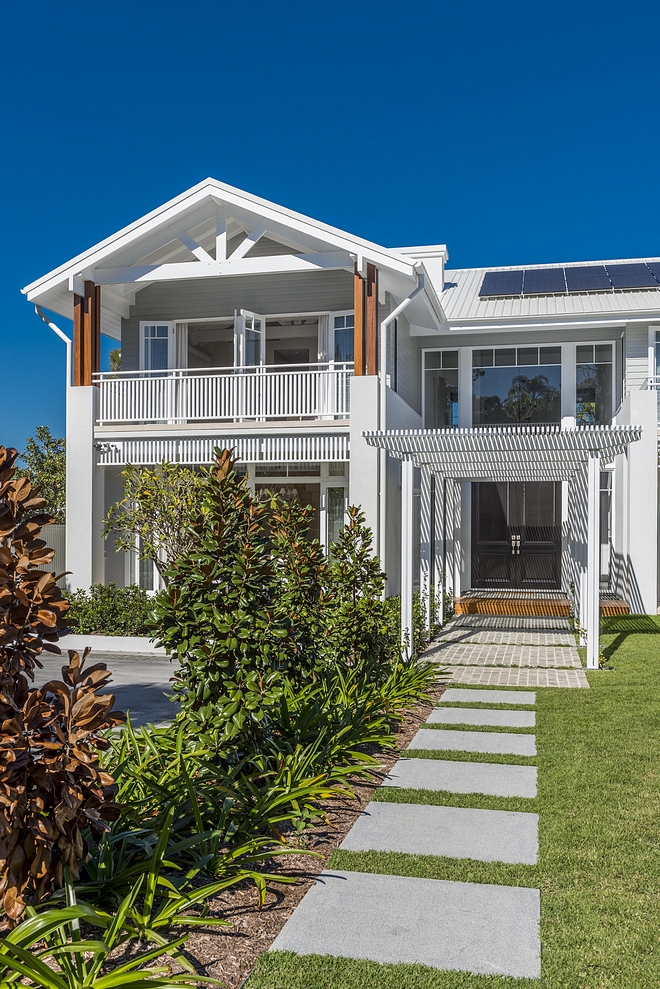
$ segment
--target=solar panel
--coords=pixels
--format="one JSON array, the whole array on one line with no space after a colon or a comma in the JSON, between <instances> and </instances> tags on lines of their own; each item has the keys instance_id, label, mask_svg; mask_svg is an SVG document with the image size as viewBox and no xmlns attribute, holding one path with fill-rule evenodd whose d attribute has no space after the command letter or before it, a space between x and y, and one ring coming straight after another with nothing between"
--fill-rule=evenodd
<instances>
[{"instance_id":1,"label":"solar panel","mask_svg":"<svg viewBox=\"0 0 660 989\"><path fill-rule=\"evenodd\" d=\"M646 263L647 266L655 277L660 284L660 261L651 261Z\"/></svg>"},{"instance_id":2,"label":"solar panel","mask_svg":"<svg viewBox=\"0 0 660 989\"><path fill-rule=\"evenodd\" d=\"M616 289L641 288L649 287L658 288L658 283L647 265L643 263L623 263L619 264L607 265L607 271L613 286Z\"/></svg>"},{"instance_id":3,"label":"solar panel","mask_svg":"<svg viewBox=\"0 0 660 989\"><path fill-rule=\"evenodd\" d=\"M565 271L567 287L569 292L583 292L590 291L607 290L611 289L611 283L604 265L591 265L587 266L568 267L564 269Z\"/></svg>"},{"instance_id":4,"label":"solar panel","mask_svg":"<svg viewBox=\"0 0 660 989\"><path fill-rule=\"evenodd\" d=\"M526 269L524 272L524 282L523 295L529 295L563 293L566 291L566 287L563 268L549 268L545 269Z\"/></svg>"},{"instance_id":5,"label":"solar panel","mask_svg":"<svg viewBox=\"0 0 660 989\"><path fill-rule=\"evenodd\" d=\"M479 297L494 296L506 296L519 295L522 293L523 275L523 270L511 270L507 271L501 271L487 272L485 275L479 291Z\"/></svg>"}]
</instances>

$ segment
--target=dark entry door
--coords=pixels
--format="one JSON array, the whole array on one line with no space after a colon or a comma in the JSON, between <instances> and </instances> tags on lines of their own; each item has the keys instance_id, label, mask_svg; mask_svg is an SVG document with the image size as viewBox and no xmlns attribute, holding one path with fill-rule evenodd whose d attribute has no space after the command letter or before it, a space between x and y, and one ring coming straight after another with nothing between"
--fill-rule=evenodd
<instances>
[{"instance_id":1,"label":"dark entry door","mask_svg":"<svg viewBox=\"0 0 660 989\"><path fill-rule=\"evenodd\" d=\"M561 582L561 482L480 482L472 484L472 586L476 588L559 589Z\"/></svg>"}]
</instances>

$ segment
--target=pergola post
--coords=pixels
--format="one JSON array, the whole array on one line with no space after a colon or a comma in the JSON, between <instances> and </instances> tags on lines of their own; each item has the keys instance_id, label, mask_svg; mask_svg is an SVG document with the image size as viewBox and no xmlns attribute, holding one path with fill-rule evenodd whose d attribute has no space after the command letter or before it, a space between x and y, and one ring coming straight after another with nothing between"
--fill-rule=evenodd
<instances>
[{"instance_id":1,"label":"pergola post","mask_svg":"<svg viewBox=\"0 0 660 989\"><path fill-rule=\"evenodd\" d=\"M600 563L599 559L600 543L600 490L600 459L596 451L590 451L587 464L588 484L587 511L587 547L586 592L585 626L587 634L587 669L598 669L600 612L599 588L600 578Z\"/></svg>"},{"instance_id":2,"label":"pergola post","mask_svg":"<svg viewBox=\"0 0 660 989\"><path fill-rule=\"evenodd\" d=\"M421 467L420 512L420 598L424 610L426 625L429 632L431 625L431 560L433 525L432 474L428 467Z\"/></svg>"},{"instance_id":3,"label":"pergola post","mask_svg":"<svg viewBox=\"0 0 660 989\"><path fill-rule=\"evenodd\" d=\"M401 463L401 478L402 482L401 497L401 637L403 649L411 655L414 647L413 636L413 509L414 487L414 464L412 459L403 459Z\"/></svg>"},{"instance_id":4,"label":"pergola post","mask_svg":"<svg viewBox=\"0 0 660 989\"><path fill-rule=\"evenodd\" d=\"M454 529L453 542L453 595L454 599L460 598L461 594L461 558L463 550L462 539L462 490L460 482L454 481L452 485L453 505L453 525Z\"/></svg>"},{"instance_id":5,"label":"pergola post","mask_svg":"<svg viewBox=\"0 0 660 989\"><path fill-rule=\"evenodd\" d=\"M433 516L434 534L433 557L433 580L435 609L438 622L442 627L444 623L444 584L445 580L444 573L445 566L444 562L445 550L445 502L444 491L446 483L439 475L434 475L434 509Z\"/></svg>"}]
</instances>

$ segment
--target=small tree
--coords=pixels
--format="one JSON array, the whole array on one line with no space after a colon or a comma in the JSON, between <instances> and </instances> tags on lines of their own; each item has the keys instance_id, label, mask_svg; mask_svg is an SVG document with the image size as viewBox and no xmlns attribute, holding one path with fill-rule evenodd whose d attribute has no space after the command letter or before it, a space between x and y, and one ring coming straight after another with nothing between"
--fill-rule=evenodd
<instances>
[{"instance_id":1,"label":"small tree","mask_svg":"<svg viewBox=\"0 0 660 989\"><path fill-rule=\"evenodd\" d=\"M348 520L331 549L330 586L332 597L331 605L327 610L327 647L335 659L352 666L362 663L384 666L400 656L397 628L393 609L383 598L386 575L381 570L379 559L373 555L372 531L365 525L365 514L356 507L348 507Z\"/></svg>"},{"instance_id":2,"label":"small tree","mask_svg":"<svg viewBox=\"0 0 660 989\"><path fill-rule=\"evenodd\" d=\"M61 524L65 521L66 492L66 458L65 439L53 437L48 426L36 426L35 437L30 437L26 442L26 449L21 458L25 466L17 471L18 476L28 478L40 497L45 500L45 511Z\"/></svg>"},{"instance_id":3,"label":"small tree","mask_svg":"<svg viewBox=\"0 0 660 989\"><path fill-rule=\"evenodd\" d=\"M204 739L226 758L233 761L256 748L268 727L268 712L281 698L283 678L291 671L293 676L300 676L303 640L309 627L307 622L298 623L292 611L301 602L284 571L292 572L303 552L297 541L303 537L302 526L309 524L305 513L294 512L287 517L287 533L292 542L292 560L287 558L275 529L280 523L271 501L258 499L250 490L246 478L237 474L233 457L225 450L216 452L216 464L205 477L200 492L201 505L195 522L188 530L188 547L167 571L168 587L155 602L155 626L169 654L177 656L181 664L173 679L174 691L181 698L182 716L196 736Z\"/></svg>"},{"instance_id":4,"label":"small tree","mask_svg":"<svg viewBox=\"0 0 660 989\"><path fill-rule=\"evenodd\" d=\"M117 373L121 371L121 352L120 348L113 348L109 353L109 366L110 372Z\"/></svg>"},{"instance_id":5,"label":"small tree","mask_svg":"<svg viewBox=\"0 0 660 989\"><path fill-rule=\"evenodd\" d=\"M114 536L116 550L134 553L141 559L152 561L167 584L167 574L176 559L191 550L193 537L189 527L198 514L204 478L202 473L183 466L163 461L159 466L151 468L128 465L122 473L125 485L123 499L109 509L104 522L104 537Z\"/></svg>"}]
</instances>

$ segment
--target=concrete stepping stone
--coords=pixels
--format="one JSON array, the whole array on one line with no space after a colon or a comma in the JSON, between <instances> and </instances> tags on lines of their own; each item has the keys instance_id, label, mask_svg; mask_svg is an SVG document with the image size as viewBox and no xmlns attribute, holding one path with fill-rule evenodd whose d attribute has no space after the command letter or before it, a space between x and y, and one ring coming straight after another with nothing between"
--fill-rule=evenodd
<instances>
[{"instance_id":1,"label":"concrete stepping stone","mask_svg":"<svg viewBox=\"0 0 660 989\"><path fill-rule=\"evenodd\" d=\"M371 960L381 963L418 963L438 969L523 978L540 978L540 892L534 889L339 871L324 871L305 896L273 943L271 950L288 950L302 955L312 954Z\"/></svg>"},{"instance_id":2,"label":"concrete stepping stone","mask_svg":"<svg viewBox=\"0 0 660 989\"><path fill-rule=\"evenodd\" d=\"M421 728L411 741L408 750L420 749L449 750L479 753L504 754L512 754L524 756L536 756L535 736L528 734L497 733Z\"/></svg>"},{"instance_id":3,"label":"concrete stepping stone","mask_svg":"<svg viewBox=\"0 0 660 989\"><path fill-rule=\"evenodd\" d=\"M498 703L532 705L536 705L536 696L535 692L521 691L493 690L478 690L455 688L447 688L441 696L439 703L445 702L476 703Z\"/></svg>"},{"instance_id":4,"label":"concrete stepping stone","mask_svg":"<svg viewBox=\"0 0 660 989\"><path fill-rule=\"evenodd\" d=\"M450 670L450 682L466 684L474 686L546 687L567 688L590 688L584 669L540 669L455 666Z\"/></svg>"},{"instance_id":5,"label":"concrete stepping stone","mask_svg":"<svg viewBox=\"0 0 660 989\"><path fill-rule=\"evenodd\" d=\"M340 848L351 851L374 851L397 852L418 855L430 855L486 861L535 865L538 860L538 814L530 813L428 805L372 802L357 820L341 844Z\"/></svg>"},{"instance_id":6,"label":"concrete stepping stone","mask_svg":"<svg viewBox=\"0 0 660 989\"><path fill-rule=\"evenodd\" d=\"M535 712L527 711L516 711L462 708L448 708L436 708L432 711L426 723L431 724L465 724L491 726L523 728L535 728Z\"/></svg>"},{"instance_id":7,"label":"concrete stepping stone","mask_svg":"<svg viewBox=\"0 0 660 989\"><path fill-rule=\"evenodd\" d=\"M493 763L478 763L431 759L401 758L392 768L382 785L388 787L429 790L441 790L456 793L479 793L502 797L536 798L537 794L537 768L533 766L504 765Z\"/></svg>"}]
</instances>

